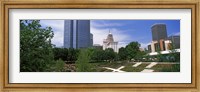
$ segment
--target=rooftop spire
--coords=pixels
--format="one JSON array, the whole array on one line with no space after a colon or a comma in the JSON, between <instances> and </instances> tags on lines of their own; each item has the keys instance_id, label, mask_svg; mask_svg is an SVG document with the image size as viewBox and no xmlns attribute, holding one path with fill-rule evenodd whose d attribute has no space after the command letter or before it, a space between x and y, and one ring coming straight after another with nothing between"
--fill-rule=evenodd
<instances>
[{"instance_id":1,"label":"rooftop spire","mask_svg":"<svg viewBox=\"0 0 200 92\"><path fill-rule=\"evenodd\" d=\"M111 34L110 29L109 30L109 34Z\"/></svg>"}]
</instances>

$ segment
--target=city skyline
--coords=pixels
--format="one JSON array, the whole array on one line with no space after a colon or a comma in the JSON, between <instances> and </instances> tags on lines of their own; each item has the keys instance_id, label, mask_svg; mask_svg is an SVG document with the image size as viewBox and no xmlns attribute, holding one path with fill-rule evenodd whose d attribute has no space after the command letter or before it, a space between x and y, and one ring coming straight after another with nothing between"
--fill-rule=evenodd
<instances>
[{"instance_id":1,"label":"city skyline","mask_svg":"<svg viewBox=\"0 0 200 92\"><path fill-rule=\"evenodd\" d=\"M167 34L168 36L175 35L180 35L180 20L91 20L90 26L90 30L93 35L93 44L98 44L102 45L103 44L102 41L106 37L109 32L110 29L112 34L115 40L118 41L119 48L122 47L126 46L129 43L133 41L138 41L141 45L142 48L147 48L147 45L151 42L152 38L151 30L151 26L156 23L161 23L166 24L167 28ZM46 26L51 26L54 32L54 38L52 39L52 43L56 45L58 47L62 47L63 43L64 24L64 20L41 20L41 24L44 28Z\"/></svg>"},{"instance_id":2,"label":"city skyline","mask_svg":"<svg viewBox=\"0 0 200 92\"><path fill-rule=\"evenodd\" d=\"M50 20L45 21L35 20L20 20L20 72L180 72L181 54L182 53L180 43L180 32L175 30L179 29L180 25L177 24L181 21L173 21L167 20L160 22L154 20L150 21L138 20L85 20L70 20L56 21L61 23L55 24L55 19L54 21ZM54 45L56 43L51 41L57 38L58 34L55 32L61 32L60 39L57 40L63 44L59 47ZM146 45L145 43L141 48L142 41L146 41L150 42ZM93 44L93 39L95 44L99 41L103 45ZM117 43L123 43L124 47L120 47ZM64 24L63 29L59 26ZM184 39L186 36L181 35ZM56 25L58 29L54 29ZM184 28L182 32L185 32ZM106 37L103 37L105 33Z\"/></svg>"}]
</instances>

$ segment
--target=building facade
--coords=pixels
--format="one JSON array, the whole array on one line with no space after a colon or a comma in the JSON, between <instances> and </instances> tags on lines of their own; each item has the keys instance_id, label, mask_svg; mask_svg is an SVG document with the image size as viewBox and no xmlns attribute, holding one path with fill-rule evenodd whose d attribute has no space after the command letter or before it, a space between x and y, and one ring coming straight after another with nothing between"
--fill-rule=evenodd
<instances>
[{"instance_id":1,"label":"building facade","mask_svg":"<svg viewBox=\"0 0 200 92\"><path fill-rule=\"evenodd\" d=\"M117 48L118 42L115 42L112 34L111 35L110 31L106 39L103 40L103 50L108 49L106 48L111 48L115 51L113 52L118 52L118 46Z\"/></svg>"},{"instance_id":2,"label":"building facade","mask_svg":"<svg viewBox=\"0 0 200 92\"><path fill-rule=\"evenodd\" d=\"M153 24L151 28L152 34L152 41L158 41L162 39L167 39L167 32L166 25L164 24L154 24L154 26Z\"/></svg>"},{"instance_id":3,"label":"building facade","mask_svg":"<svg viewBox=\"0 0 200 92\"><path fill-rule=\"evenodd\" d=\"M154 26L153 24L151 28L152 36L152 42L148 45L147 49L148 47L148 51L154 53L152 52L163 51L167 51L171 49L172 49L172 45L173 47L173 49L179 49L180 47L180 36L169 36L168 38L167 33L166 25L164 24L154 24Z\"/></svg>"},{"instance_id":4,"label":"building facade","mask_svg":"<svg viewBox=\"0 0 200 92\"><path fill-rule=\"evenodd\" d=\"M103 46L102 46L99 44L95 44L91 47L93 48L101 50L103 50Z\"/></svg>"},{"instance_id":5,"label":"building facade","mask_svg":"<svg viewBox=\"0 0 200 92\"><path fill-rule=\"evenodd\" d=\"M65 20L64 23L64 48L73 48L73 20Z\"/></svg>"},{"instance_id":6,"label":"building facade","mask_svg":"<svg viewBox=\"0 0 200 92\"><path fill-rule=\"evenodd\" d=\"M171 40L172 44L174 49L176 49L180 48L180 36L170 36L169 35L168 40Z\"/></svg>"},{"instance_id":7,"label":"building facade","mask_svg":"<svg viewBox=\"0 0 200 92\"><path fill-rule=\"evenodd\" d=\"M91 40L90 35L91 37L90 30L90 20L65 20L64 23L64 48L86 48L91 46Z\"/></svg>"},{"instance_id":8,"label":"building facade","mask_svg":"<svg viewBox=\"0 0 200 92\"><path fill-rule=\"evenodd\" d=\"M90 46L93 46L93 35L94 34L90 33Z\"/></svg>"},{"instance_id":9,"label":"building facade","mask_svg":"<svg viewBox=\"0 0 200 92\"><path fill-rule=\"evenodd\" d=\"M148 50L151 52L163 51L170 50L171 46L171 42L172 44L171 40L165 40L161 39L160 41L152 41L150 45L148 45Z\"/></svg>"}]
</instances>

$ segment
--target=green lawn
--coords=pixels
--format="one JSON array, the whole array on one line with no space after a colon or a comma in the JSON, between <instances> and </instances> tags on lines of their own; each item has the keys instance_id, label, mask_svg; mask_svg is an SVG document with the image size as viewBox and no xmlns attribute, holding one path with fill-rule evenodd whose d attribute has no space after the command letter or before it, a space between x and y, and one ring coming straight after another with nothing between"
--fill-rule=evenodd
<instances>
[{"instance_id":1,"label":"green lawn","mask_svg":"<svg viewBox=\"0 0 200 92\"><path fill-rule=\"evenodd\" d=\"M140 72L145 69L146 66L150 64L150 62L148 63L144 63L140 65L137 67L133 67L131 66L135 64L136 63L121 62L111 62L113 63L107 62L100 62L96 63L91 63L94 67L94 69L95 67L94 72L112 72L112 70L109 70L101 67L108 67L116 69L122 66L125 66L125 68L121 69L122 71L131 72ZM180 64L158 64L154 66L150 69L153 69L155 73L156 72L180 72Z\"/></svg>"},{"instance_id":2,"label":"green lawn","mask_svg":"<svg viewBox=\"0 0 200 92\"><path fill-rule=\"evenodd\" d=\"M106 62L104 61L100 62L90 63L92 67L91 66L92 70L91 72L112 72L112 70L109 70L102 67L108 67L116 69L122 66L126 66L122 69L121 69L122 71L131 72L140 72L145 69L145 67L151 63L152 62L147 62L143 63L140 65L136 67L131 67L137 62L133 62L129 63L125 61L111 62ZM153 69L155 73L156 72L180 72L180 64L158 64L154 66L150 69ZM73 64L70 65L66 64L65 67L66 72L70 72L69 70L73 70L71 72L75 72L75 65Z\"/></svg>"},{"instance_id":3,"label":"green lawn","mask_svg":"<svg viewBox=\"0 0 200 92\"><path fill-rule=\"evenodd\" d=\"M126 66L124 67L126 68L120 69L127 72L140 72L145 69L145 67L149 64L142 64L136 67L132 67L133 64L129 64Z\"/></svg>"},{"instance_id":4,"label":"green lawn","mask_svg":"<svg viewBox=\"0 0 200 92\"><path fill-rule=\"evenodd\" d=\"M112 70L109 70L101 67L97 67L97 68L92 69L92 72L112 72Z\"/></svg>"},{"instance_id":5,"label":"green lawn","mask_svg":"<svg viewBox=\"0 0 200 92\"><path fill-rule=\"evenodd\" d=\"M120 67L128 64L128 63L124 61L125 62L110 62L112 63L108 62L100 62L92 63L91 62L92 66L99 67L106 67L115 68L116 69Z\"/></svg>"},{"instance_id":6,"label":"green lawn","mask_svg":"<svg viewBox=\"0 0 200 92\"><path fill-rule=\"evenodd\" d=\"M150 69L153 69L155 73L156 72L180 72L180 64L158 64L154 66Z\"/></svg>"},{"instance_id":7,"label":"green lawn","mask_svg":"<svg viewBox=\"0 0 200 92\"><path fill-rule=\"evenodd\" d=\"M93 70L92 68L93 72L112 72L112 70L109 70L102 67L108 67L116 69L122 66L126 66L128 63L124 61L122 62L107 62L103 61L105 62L101 62L89 63L93 66Z\"/></svg>"}]
</instances>

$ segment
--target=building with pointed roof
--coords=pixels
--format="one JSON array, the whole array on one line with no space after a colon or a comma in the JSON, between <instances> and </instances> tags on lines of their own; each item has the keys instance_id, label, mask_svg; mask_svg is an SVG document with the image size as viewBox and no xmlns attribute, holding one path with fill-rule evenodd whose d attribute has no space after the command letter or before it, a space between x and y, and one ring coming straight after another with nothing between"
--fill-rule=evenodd
<instances>
[{"instance_id":1,"label":"building with pointed roof","mask_svg":"<svg viewBox=\"0 0 200 92\"><path fill-rule=\"evenodd\" d=\"M106 48L111 48L115 51L113 52L118 52L118 46L117 48L118 42L115 42L112 34L109 29L109 33L106 39L103 40L103 50L108 49Z\"/></svg>"}]
</instances>

